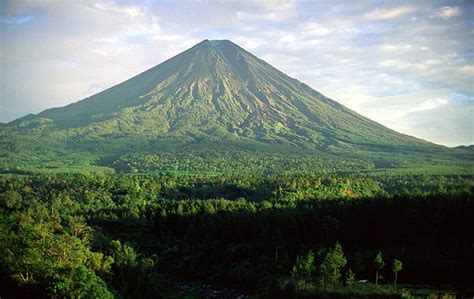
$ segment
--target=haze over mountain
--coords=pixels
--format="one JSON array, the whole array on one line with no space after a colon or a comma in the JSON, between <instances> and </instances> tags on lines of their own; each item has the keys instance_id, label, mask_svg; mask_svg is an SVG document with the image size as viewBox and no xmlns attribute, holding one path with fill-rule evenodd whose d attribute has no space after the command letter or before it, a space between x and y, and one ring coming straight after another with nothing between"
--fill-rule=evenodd
<instances>
[{"instance_id":1,"label":"haze over mountain","mask_svg":"<svg viewBox=\"0 0 474 299\"><path fill-rule=\"evenodd\" d=\"M116 168L130 170L121 166L125 156L128 164L143 159L143 155L158 155L161 161L164 153L173 153L177 162L197 149L208 157L209 152L245 151L262 154L255 160L264 159L266 153L303 153L316 159L331 159L369 162L384 166L402 165L404 160L423 154L424 158L439 160L440 156L450 159L460 153L464 159L470 159L464 150L452 150L409 136L400 134L362 116L290 77L228 40L205 40L176 56L124 82L83 100L64 107L49 109L35 115L29 115L6 124L1 130L2 138L2 164L19 165L53 163L68 156L70 165L86 160L86 164L112 165ZM231 159L243 159L237 155ZM360 167L374 167L367 164Z\"/></svg>"}]
</instances>

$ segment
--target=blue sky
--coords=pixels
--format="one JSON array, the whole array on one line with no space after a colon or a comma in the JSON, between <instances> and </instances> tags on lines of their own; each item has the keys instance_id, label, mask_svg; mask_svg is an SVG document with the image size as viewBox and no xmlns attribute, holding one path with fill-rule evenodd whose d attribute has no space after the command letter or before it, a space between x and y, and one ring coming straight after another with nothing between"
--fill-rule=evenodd
<instances>
[{"instance_id":1,"label":"blue sky","mask_svg":"<svg viewBox=\"0 0 474 299\"><path fill-rule=\"evenodd\" d=\"M153 66L205 39L229 39L288 74L310 85L315 89L364 115L400 132L449 146L474 143L474 5L472 1L181 1L33 1L0 1L0 121L6 122L30 113L36 113L50 107L61 106L84 98L116 84Z\"/></svg>"}]
</instances>

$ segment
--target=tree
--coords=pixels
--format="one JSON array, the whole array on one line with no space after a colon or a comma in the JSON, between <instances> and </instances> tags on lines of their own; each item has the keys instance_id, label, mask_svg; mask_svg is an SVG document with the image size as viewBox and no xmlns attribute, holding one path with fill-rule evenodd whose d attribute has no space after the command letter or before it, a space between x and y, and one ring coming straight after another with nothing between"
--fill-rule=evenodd
<instances>
[{"instance_id":1,"label":"tree","mask_svg":"<svg viewBox=\"0 0 474 299\"><path fill-rule=\"evenodd\" d=\"M134 249L130 246L126 244L122 244L121 242L117 240L112 240L114 241L111 241L112 252L112 256L115 262L116 266L120 267L121 268L132 267L136 266L137 262L137 254Z\"/></svg>"},{"instance_id":2,"label":"tree","mask_svg":"<svg viewBox=\"0 0 474 299\"><path fill-rule=\"evenodd\" d=\"M315 266L314 259L314 253L310 250L305 257L298 257L296 262L292 270L292 275L299 278L306 278L312 275L314 271Z\"/></svg>"},{"instance_id":3,"label":"tree","mask_svg":"<svg viewBox=\"0 0 474 299\"><path fill-rule=\"evenodd\" d=\"M59 271L54 276L50 290L54 297L58 297L63 298L67 297L72 298L114 298L113 294L109 291L105 282L101 278L96 275L94 271L82 265L77 268L67 266Z\"/></svg>"},{"instance_id":4,"label":"tree","mask_svg":"<svg viewBox=\"0 0 474 299\"><path fill-rule=\"evenodd\" d=\"M381 252L379 251L377 255L374 260L374 263L376 270L375 284L378 285L379 273L380 270L383 269L383 268L385 264L383 260Z\"/></svg>"},{"instance_id":5,"label":"tree","mask_svg":"<svg viewBox=\"0 0 474 299\"><path fill-rule=\"evenodd\" d=\"M337 242L333 250L329 251L326 255L320 267L321 272L323 280L323 287L325 290L327 283L331 282L335 285L341 276L340 269L346 265L347 261L342 250L341 245Z\"/></svg>"},{"instance_id":6,"label":"tree","mask_svg":"<svg viewBox=\"0 0 474 299\"><path fill-rule=\"evenodd\" d=\"M15 191L7 191L3 193L0 193L0 206L5 208L8 209L17 209L19 208L21 204L22 198L21 194Z\"/></svg>"},{"instance_id":7,"label":"tree","mask_svg":"<svg viewBox=\"0 0 474 299\"><path fill-rule=\"evenodd\" d=\"M351 285L354 283L355 279L355 275L351 268L349 268L346 274L346 285L350 286Z\"/></svg>"},{"instance_id":8,"label":"tree","mask_svg":"<svg viewBox=\"0 0 474 299\"><path fill-rule=\"evenodd\" d=\"M397 280L398 272L402 270L403 266L402 262L400 260L394 259L393 262L392 269L395 274L395 278L394 283L395 289L397 286Z\"/></svg>"}]
</instances>

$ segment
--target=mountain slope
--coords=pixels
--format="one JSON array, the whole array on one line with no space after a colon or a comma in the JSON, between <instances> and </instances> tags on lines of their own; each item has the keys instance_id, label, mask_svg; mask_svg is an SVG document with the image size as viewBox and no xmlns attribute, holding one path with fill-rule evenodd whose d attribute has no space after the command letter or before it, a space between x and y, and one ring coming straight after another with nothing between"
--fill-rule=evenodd
<instances>
[{"instance_id":1,"label":"mountain slope","mask_svg":"<svg viewBox=\"0 0 474 299\"><path fill-rule=\"evenodd\" d=\"M202 151L213 150L235 150L295 152L302 151L314 156L365 160L374 154L387 154L395 161L394 153L409 157L412 153L439 154L450 153L446 148L398 133L368 119L324 96L303 83L286 75L262 60L229 41L211 41L205 40L180 54L124 82L81 101L59 108L48 109L36 115L29 115L3 126L2 133L8 141L4 144L21 152L32 148L20 146L21 140L26 139L31 142L40 137L51 142L57 149L63 147L63 152L68 153L72 150L91 154L91 160L110 161L125 154L145 154L176 150L184 151L198 148ZM51 145L38 144L38 153L50 150Z\"/></svg>"}]
</instances>

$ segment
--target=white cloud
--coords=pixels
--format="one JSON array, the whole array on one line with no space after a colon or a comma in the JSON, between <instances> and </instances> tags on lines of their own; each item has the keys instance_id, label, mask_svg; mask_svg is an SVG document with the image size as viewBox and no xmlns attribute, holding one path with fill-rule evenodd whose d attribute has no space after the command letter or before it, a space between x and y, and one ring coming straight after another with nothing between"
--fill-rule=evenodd
<instances>
[{"instance_id":1,"label":"white cloud","mask_svg":"<svg viewBox=\"0 0 474 299\"><path fill-rule=\"evenodd\" d=\"M259 13L255 13L244 11L238 11L237 14L237 18L240 22L257 21L281 21L289 17L285 14L278 11L276 12Z\"/></svg>"},{"instance_id":2,"label":"white cloud","mask_svg":"<svg viewBox=\"0 0 474 299\"><path fill-rule=\"evenodd\" d=\"M432 109L447 105L449 103L448 99L444 98L439 98L437 99L429 99L422 102L420 106L416 107L411 111L410 112L420 111Z\"/></svg>"},{"instance_id":3,"label":"white cloud","mask_svg":"<svg viewBox=\"0 0 474 299\"><path fill-rule=\"evenodd\" d=\"M253 50L258 48L265 44L265 40L261 39L262 38L243 37L237 37L234 39L235 43L248 50Z\"/></svg>"},{"instance_id":4,"label":"white cloud","mask_svg":"<svg viewBox=\"0 0 474 299\"><path fill-rule=\"evenodd\" d=\"M248 1L250 4L267 10L287 11L294 8L297 2L296 0L270 0L262 1L258 0L254 0L252 1ZM242 1L235 1L238 3L242 3Z\"/></svg>"},{"instance_id":5,"label":"white cloud","mask_svg":"<svg viewBox=\"0 0 474 299\"><path fill-rule=\"evenodd\" d=\"M446 6L441 8L437 11L437 15L441 17L446 20L453 17L459 16L462 12L460 8L458 7L452 7Z\"/></svg>"},{"instance_id":6,"label":"white cloud","mask_svg":"<svg viewBox=\"0 0 474 299\"><path fill-rule=\"evenodd\" d=\"M472 75L474 75L474 65L465 65L459 68L459 69L462 73Z\"/></svg>"},{"instance_id":7,"label":"white cloud","mask_svg":"<svg viewBox=\"0 0 474 299\"><path fill-rule=\"evenodd\" d=\"M408 5L406 6L402 6L391 8L378 8L367 13L365 15L366 18L372 20L388 20L398 18L405 15L415 11L415 7Z\"/></svg>"},{"instance_id":8,"label":"white cloud","mask_svg":"<svg viewBox=\"0 0 474 299\"><path fill-rule=\"evenodd\" d=\"M307 34L312 35L323 36L327 35L331 33L331 30L324 26L316 22L313 22L313 21L305 25L304 26L305 31L306 29Z\"/></svg>"},{"instance_id":9,"label":"white cloud","mask_svg":"<svg viewBox=\"0 0 474 299\"><path fill-rule=\"evenodd\" d=\"M410 44L402 43L398 44L385 44L380 46L380 49L383 51L395 52L399 53L401 51L411 50L414 47Z\"/></svg>"},{"instance_id":10,"label":"white cloud","mask_svg":"<svg viewBox=\"0 0 474 299\"><path fill-rule=\"evenodd\" d=\"M118 5L112 2L107 2L97 1L99 2L92 3L91 6L92 7L96 9L102 10L129 16L130 17L134 18L142 16L144 16L146 12L146 8L136 5Z\"/></svg>"}]
</instances>

